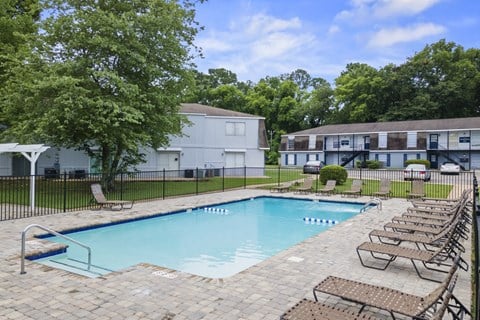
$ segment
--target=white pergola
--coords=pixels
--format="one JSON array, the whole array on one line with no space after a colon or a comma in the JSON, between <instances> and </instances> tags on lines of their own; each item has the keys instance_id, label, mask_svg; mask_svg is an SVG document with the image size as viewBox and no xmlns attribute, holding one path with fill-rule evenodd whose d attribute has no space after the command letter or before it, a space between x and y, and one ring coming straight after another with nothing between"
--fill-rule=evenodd
<instances>
[{"instance_id":1,"label":"white pergola","mask_svg":"<svg viewBox=\"0 0 480 320\"><path fill-rule=\"evenodd\" d=\"M37 144L23 145L16 143L8 143L4 144L0 144L0 153L21 153L24 157L30 161L30 207L33 212L35 205L35 178L36 172L35 165L41 153L45 151L51 147L41 144Z\"/></svg>"}]
</instances>

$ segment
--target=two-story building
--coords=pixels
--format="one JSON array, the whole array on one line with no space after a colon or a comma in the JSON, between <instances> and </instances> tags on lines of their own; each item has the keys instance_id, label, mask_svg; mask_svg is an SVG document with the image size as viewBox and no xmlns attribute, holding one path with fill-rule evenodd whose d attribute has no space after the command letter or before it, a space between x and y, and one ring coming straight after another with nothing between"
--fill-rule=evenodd
<instances>
[{"instance_id":1,"label":"two-story building","mask_svg":"<svg viewBox=\"0 0 480 320\"><path fill-rule=\"evenodd\" d=\"M356 160L380 160L386 168L402 168L407 159L426 159L430 161L432 168L437 168L441 164L448 161L458 163L466 170L480 167L480 117L467 118L383 122L328 125L288 134L282 136L280 150L282 166L302 166L309 160L320 160L328 164L336 164L348 167L354 166Z\"/></svg>"},{"instance_id":2,"label":"two-story building","mask_svg":"<svg viewBox=\"0 0 480 320\"><path fill-rule=\"evenodd\" d=\"M216 172L222 167L229 168L247 167L252 168L264 168L265 152L269 148L266 136L264 118L254 115L197 104L186 103L181 105L180 113L186 116L192 125L183 127L182 136L170 136L170 146L158 149L144 148L146 162L134 167L140 171L159 171L164 170L183 172L192 172L195 168L210 169ZM95 159L90 157L84 152L72 149L56 148L52 146L42 153L37 162L37 173L42 174L50 168L56 168L60 173L81 170L92 173L98 172L99 166ZM26 175L30 174L29 162L21 156L5 153L0 155L0 175Z\"/></svg>"}]
</instances>

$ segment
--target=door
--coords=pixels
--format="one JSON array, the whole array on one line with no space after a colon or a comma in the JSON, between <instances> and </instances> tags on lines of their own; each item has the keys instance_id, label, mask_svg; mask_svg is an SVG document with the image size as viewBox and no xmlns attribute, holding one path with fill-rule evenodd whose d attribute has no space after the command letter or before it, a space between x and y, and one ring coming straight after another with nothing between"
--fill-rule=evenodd
<instances>
[{"instance_id":1,"label":"door","mask_svg":"<svg viewBox=\"0 0 480 320\"><path fill-rule=\"evenodd\" d=\"M370 148L370 136L364 136L364 150L369 150Z\"/></svg>"},{"instance_id":2,"label":"door","mask_svg":"<svg viewBox=\"0 0 480 320\"><path fill-rule=\"evenodd\" d=\"M430 167L433 169L438 169L438 156L435 154L431 154L429 155Z\"/></svg>"},{"instance_id":3,"label":"door","mask_svg":"<svg viewBox=\"0 0 480 320\"><path fill-rule=\"evenodd\" d=\"M433 149L434 150L438 149L438 134L430 134L430 138L429 149Z\"/></svg>"},{"instance_id":4,"label":"door","mask_svg":"<svg viewBox=\"0 0 480 320\"><path fill-rule=\"evenodd\" d=\"M159 152L157 164L157 169L161 171L161 170L165 169L167 171L175 171L180 169L180 162L179 160L180 156L179 152L165 152L161 151L163 152Z\"/></svg>"},{"instance_id":5,"label":"door","mask_svg":"<svg viewBox=\"0 0 480 320\"><path fill-rule=\"evenodd\" d=\"M225 167L227 168L231 168L244 167L245 165L245 153L241 152L226 152Z\"/></svg>"}]
</instances>

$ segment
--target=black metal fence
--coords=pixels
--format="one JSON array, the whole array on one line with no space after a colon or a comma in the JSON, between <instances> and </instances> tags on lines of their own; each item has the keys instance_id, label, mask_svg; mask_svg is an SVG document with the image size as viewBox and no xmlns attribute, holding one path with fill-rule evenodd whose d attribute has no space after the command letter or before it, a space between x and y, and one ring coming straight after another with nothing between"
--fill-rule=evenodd
<instances>
[{"instance_id":1,"label":"black metal fence","mask_svg":"<svg viewBox=\"0 0 480 320\"><path fill-rule=\"evenodd\" d=\"M264 168L240 167L238 168L192 169L172 171L130 172L119 174L115 179L113 189L106 193L108 199L143 201L229 190L249 187L268 188L287 182L294 182L292 189L302 186L306 178L314 178L311 192L318 192L323 186L319 175L302 174L302 168L268 167ZM0 221L78 210L91 209L97 207L90 190L90 184L101 182L102 174L89 174L82 171L61 174L48 172L48 174L35 176L35 204L32 208L30 194L32 177L16 177L6 176L0 177ZM412 187L412 182L404 180L406 174L401 170L385 170L349 169L347 182L336 187L336 192L341 193L350 189L352 179L361 179L363 183L361 195L373 195L380 187L380 179L389 179L391 183L391 197L408 197ZM432 171L431 180L425 183L426 197L449 198L459 197L465 188L472 188L474 174L470 170L453 176L441 175L436 171Z\"/></svg>"}]
</instances>

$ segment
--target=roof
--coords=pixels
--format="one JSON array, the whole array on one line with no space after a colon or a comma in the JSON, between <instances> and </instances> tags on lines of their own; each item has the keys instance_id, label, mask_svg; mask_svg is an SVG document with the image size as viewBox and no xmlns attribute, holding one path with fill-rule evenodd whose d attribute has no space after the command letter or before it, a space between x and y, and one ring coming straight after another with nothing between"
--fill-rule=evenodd
<instances>
[{"instance_id":1,"label":"roof","mask_svg":"<svg viewBox=\"0 0 480 320\"><path fill-rule=\"evenodd\" d=\"M399 121L386 122L364 123L341 124L333 125L327 125L287 134L290 135L318 135L364 133L385 132L398 132L415 131L419 132L432 131L461 130L480 129L480 117L470 117L468 118L455 118L445 119L423 120Z\"/></svg>"},{"instance_id":2,"label":"roof","mask_svg":"<svg viewBox=\"0 0 480 320\"><path fill-rule=\"evenodd\" d=\"M207 116L230 117L238 117L259 118L263 119L263 117L235 111L205 105L194 103L181 103L180 113L197 114L203 114Z\"/></svg>"}]
</instances>

